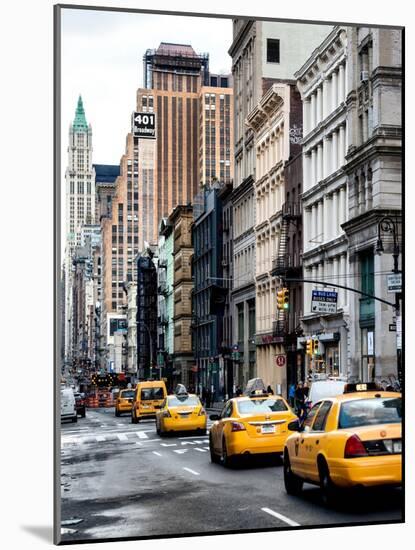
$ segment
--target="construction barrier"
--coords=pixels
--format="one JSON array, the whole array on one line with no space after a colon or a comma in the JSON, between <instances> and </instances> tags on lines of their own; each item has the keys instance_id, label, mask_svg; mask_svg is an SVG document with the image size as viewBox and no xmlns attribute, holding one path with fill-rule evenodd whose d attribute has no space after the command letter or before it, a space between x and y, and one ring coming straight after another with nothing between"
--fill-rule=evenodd
<instances>
[{"instance_id":1,"label":"construction barrier","mask_svg":"<svg viewBox=\"0 0 415 550\"><path fill-rule=\"evenodd\" d=\"M99 405L98 398L97 396L88 396L86 400L86 406L89 408L98 408Z\"/></svg>"}]
</instances>

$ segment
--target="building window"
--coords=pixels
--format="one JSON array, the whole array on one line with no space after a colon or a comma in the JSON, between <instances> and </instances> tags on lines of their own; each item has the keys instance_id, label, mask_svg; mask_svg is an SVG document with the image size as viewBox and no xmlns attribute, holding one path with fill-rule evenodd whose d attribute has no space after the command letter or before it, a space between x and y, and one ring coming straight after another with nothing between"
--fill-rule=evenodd
<instances>
[{"instance_id":1,"label":"building window","mask_svg":"<svg viewBox=\"0 0 415 550\"><path fill-rule=\"evenodd\" d=\"M267 39L267 62L270 63L279 63L280 61L280 40L278 39Z\"/></svg>"}]
</instances>

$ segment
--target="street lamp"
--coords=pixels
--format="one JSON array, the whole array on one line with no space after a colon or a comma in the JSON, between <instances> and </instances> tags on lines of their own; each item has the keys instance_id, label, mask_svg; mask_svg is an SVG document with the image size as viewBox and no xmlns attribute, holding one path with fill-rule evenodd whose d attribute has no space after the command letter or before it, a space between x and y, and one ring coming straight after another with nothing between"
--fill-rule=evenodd
<instances>
[{"instance_id":1,"label":"street lamp","mask_svg":"<svg viewBox=\"0 0 415 550\"><path fill-rule=\"evenodd\" d=\"M392 220L392 218L385 216L378 222L378 237L375 250L378 255L380 255L384 252L384 248L381 234L392 234L393 240L393 249L392 253L393 259L393 273L401 273L398 266L399 248L396 222ZM398 379L402 388L402 377L403 375L402 370L401 349L397 347L397 365ZM395 311L396 319L400 318L400 292L395 292Z\"/></svg>"}]
</instances>

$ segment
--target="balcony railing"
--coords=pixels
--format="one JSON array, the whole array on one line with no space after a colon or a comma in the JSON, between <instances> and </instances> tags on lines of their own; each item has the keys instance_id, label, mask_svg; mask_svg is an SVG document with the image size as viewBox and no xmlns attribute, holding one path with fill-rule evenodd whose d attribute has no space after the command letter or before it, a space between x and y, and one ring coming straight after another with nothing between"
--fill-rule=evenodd
<instances>
[{"instance_id":1,"label":"balcony railing","mask_svg":"<svg viewBox=\"0 0 415 550\"><path fill-rule=\"evenodd\" d=\"M300 202L285 202L282 206L282 214L283 218L288 219L294 219L301 218L302 214L302 203Z\"/></svg>"},{"instance_id":2,"label":"balcony railing","mask_svg":"<svg viewBox=\"0 0 415 550\"><path fill-rule=\"evenodd\" d=\"M273 273L277 275L289 271L300 270L302 266L302 251L295 251L274 257L272 261L272 269Z\"/></svg>"}]
</instances>

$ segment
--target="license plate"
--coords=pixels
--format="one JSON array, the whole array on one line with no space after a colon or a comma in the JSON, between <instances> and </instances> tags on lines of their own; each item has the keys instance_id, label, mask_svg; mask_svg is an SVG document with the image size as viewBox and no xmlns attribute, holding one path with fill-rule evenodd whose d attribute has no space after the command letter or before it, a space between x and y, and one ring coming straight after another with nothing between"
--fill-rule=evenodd
<instances>
[{"instance_id":1,"label":"license plate","mask_svg":"<svg viewBox=\"0 0 415 550\"><path fill-rule=\"evenodd\" d=\"M398 441L393 441L393 452L396 453L401 453L402 451L402 441L400 440Z\"/></svg>"},{"instance_id":2,"label":"license plate","mask_svg":"<svg viewBox=\"0 0 415 550\"><path fill-rule=\"evenodd\" d=\"M275 433L275 425L262 425L261 428L261 433L265 434L266 433Z\"/></svg>"},{"instance_id":3,"label":"license plate","mask_svg":"<svg viewBox=\"0 0 415 550\"><path fill-rule=\"evenodd\" d=\"M142 408L150 408L150 406L148 405L144 405L143 403Z\"/></svg>"}]
</instances>

